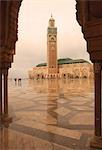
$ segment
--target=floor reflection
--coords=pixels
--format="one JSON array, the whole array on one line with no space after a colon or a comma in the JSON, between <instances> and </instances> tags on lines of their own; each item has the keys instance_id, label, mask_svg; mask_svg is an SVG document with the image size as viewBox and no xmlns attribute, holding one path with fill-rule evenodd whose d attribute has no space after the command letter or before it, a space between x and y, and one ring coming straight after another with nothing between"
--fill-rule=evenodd
<instances>
[{"instance_id":1,"label":"floor reflection","mask_svg":"<svg viewBox=\"0 0 102 150\"><path fill-rule=\"evenodd\" d=\"M35 87L35 84L38 88L40 86L41 88L46 90L48 89L52 89L50 88L55 89L57 89L55 88L60 89L66 90L69 89L67 90L71 89L79 91L81 89L85 90L87 89L86 93L87 91L88 93L91 89L92 91L93 85L93 80L85 79L73 79L75 80L68 79L70 80L66 79L57 79L43 80L45 79L41 80L40 79L38 80L29 80L29 85L33 87Z\"/></svg>"},{"instance_id":2,"label":"floor reflection","mask_svg":"<svg viewBox=\"0 0 102 150\"><path fill-rule=\"evenodd\" d=\"M17 141L23 143L23 149L25 149L25 145L28 143L29 149L35 148L36 149L39 147L34 145L35 141L37 146L40 140L44 146L44 142L47 147L41 148L40 146L39 150L51 150L55 149L62 150L70 150L74 149L79 150L89 150L89 141L93 134L94 117L93 115L94 107L93 98L94 100L93 87L93 80L89 80L85 79L81 80L77 79L75 80L57 79L59 80L51 79L53 80L48 80L42 79L44 80L22 80L22 86L15 86L15 83L13 81L9 81L9 112L13 117L13 122L8 129L6 128L0 130L0 136L5 138L8 137L4 141L12 142L14 139L14 144L15 146ZM27 139L30 139L29 144L27 141ZM21 136L21 140L19 141L19 136ZM4 131L6 135L4 137ZM11 147L10 143L8 147ZM5 149L5 144L3 148ZM19 147L19 150L22 148ZM18 148L13 147L16 149ZM2 138L0 140L1 142Z\"/></svg>"}]
</instances>

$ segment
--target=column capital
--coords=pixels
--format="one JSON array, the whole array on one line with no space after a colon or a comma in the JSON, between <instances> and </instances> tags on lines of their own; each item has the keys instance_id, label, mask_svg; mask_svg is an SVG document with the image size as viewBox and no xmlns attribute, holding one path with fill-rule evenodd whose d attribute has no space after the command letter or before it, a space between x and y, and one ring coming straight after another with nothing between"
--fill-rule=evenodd
<instances>
[{"instance_id":1,"label":"column capital","mask_svg":"<svg viewBox=\"0 0 102 150\"><path fill-rule=\"evenodd\" d=\"M7 75L8 75L8 69L6 68L7 69L2 69L2 74Z\"/></svg>"}]
</instances>

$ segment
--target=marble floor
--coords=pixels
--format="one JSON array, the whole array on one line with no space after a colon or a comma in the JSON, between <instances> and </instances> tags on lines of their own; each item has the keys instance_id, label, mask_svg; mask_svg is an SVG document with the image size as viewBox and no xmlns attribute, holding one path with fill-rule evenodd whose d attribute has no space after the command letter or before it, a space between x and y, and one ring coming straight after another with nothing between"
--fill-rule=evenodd
<instances>
[{"instance_id":1,"label":"marble floor","mask_svg":"<svg viewBox=\"0 0 102 150\"><path fill-rule=\"evenodd\" d=\"M81 80L78 79L74 80L70 80L66 79L62 80L61 79L57 80L46 80L24 80L18 84L11 80L9 82L9 113L13 118L13 122L6 127L0 126L0 150L91 150L89 144L90 139L93 137L94 131L94 100L93 85L93 81L85 79Z\"/></svg>"}]
</instances>

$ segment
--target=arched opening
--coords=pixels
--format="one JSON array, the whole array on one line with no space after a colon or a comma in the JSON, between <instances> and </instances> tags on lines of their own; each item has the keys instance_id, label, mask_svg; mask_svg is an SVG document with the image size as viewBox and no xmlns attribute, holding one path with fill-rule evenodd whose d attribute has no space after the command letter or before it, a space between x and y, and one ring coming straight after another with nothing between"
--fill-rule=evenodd
<instances>
[{"instance_id":1,"label":"arched opening","mask_svg":"<svg viewBox=\"0 0 102 150\"><path fill-rule=\"evenodd\" d=\"M63 74L63 77L66 78L66 74Z\"/></svg>"},{"instance_id":2,"label":"arched opening","mask_svg":"<svg viewBox=\"0 0 102 150\"><path fill-rule=\"evenodd\" d=\"M79 79L79 76L77 75L74 77L77 79Z\"/></svg>"},{"instance_id":3,"label":"arched opening","mask_svg":"<svg viewBox=\"0 0 102 150\"><path fill-rule=\"evenodd\" d=\"M76 79L80 78L80 70L78 69L74 69L73 74L74 78L76 78Z\"/></svg>"},{"instance_id":4,"label":"arched opening","mask_svg":"<svg viewBox=\"0 0 102 150\"><path fill-rule=\"evenodd\" d=\"M7 88L7 85L6 84L7 84L7 82L5 82L5 81L7 81L7 76L4 75L4 78L6 78L4 79L5 80L4 82L4 85L6 85L5 87ZM97 135L99 135L100 133L99 133L98 129L96 130ZM0 82L2 79L1 79L1 74L0 74ZM95 64L96 69L97 68L97 64ZM97 78L97 83L100 83L98 82L98 78ZM96 118L96 122L97 122L97 120L100 120ZM59 113L57 109L56 112ZM2 83L0 83L0 87ZM99 84L96 84L96 86L98 87L97 85ZM7 90L6 90L6 94L7 94ZM99 67L100 67L100 64ZM97 75L96 76L97 77ZM100 69L101 70L101 69ZM99 74L100 75L100 74ZM5 79L6 79L6 80ZM98 109L97 110L98 110ZM63 112L63 111L62 111Z\"/></svg>"},{"instance_id":5,"label":"arched opening","mask_svg":"<svg viewBox=\"0 0 102 150\"><path fill-rule=\"evenodd\" d=\"M37 79L41 78L40 77L39 73L38 75L37 73Z\"/></svg>"},{"instance_id":6,"label":"arched opening","mask_svg":"<svg viewBox=\"0 0 102 150\"><path fill-rule=\"evenodd\" d=\"M44 79L44 75L42 75L42 79Z\"/></svg>"},{"instance_id":7,"label":"arched opening","mask_svg":"<svg viewBox=\"0 0 102 150\"><path fill-rule=\"evenodd\" d=\"M87 79L87 76L83 76L84 79Z\"/></svg>"}]
</instances>

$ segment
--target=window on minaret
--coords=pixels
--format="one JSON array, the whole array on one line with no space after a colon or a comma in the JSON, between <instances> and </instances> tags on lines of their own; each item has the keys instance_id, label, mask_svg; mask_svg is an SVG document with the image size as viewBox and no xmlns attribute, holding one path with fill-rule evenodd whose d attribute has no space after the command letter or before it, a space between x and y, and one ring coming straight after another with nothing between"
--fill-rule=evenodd
<instances>
[{"instance_id":1,"label":"window on minaret","mask_svg":"<svg viewBox=\"0 0 102 150\"><path fill-rule=\"evenodd\" d=\"M54 40L53 36L51 39L52 40Z\"/></svg>"},{"instance_id":2,"label":"window on minaret","mask_svg":"<svg viewBox=\"0 0 102 150\"><path fill-rule=\"evenodd\" d=\"M51 21L51 27L54 27L54 21Z\"/></svg>"}]
</instances>

